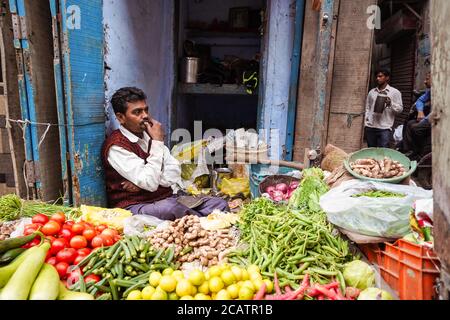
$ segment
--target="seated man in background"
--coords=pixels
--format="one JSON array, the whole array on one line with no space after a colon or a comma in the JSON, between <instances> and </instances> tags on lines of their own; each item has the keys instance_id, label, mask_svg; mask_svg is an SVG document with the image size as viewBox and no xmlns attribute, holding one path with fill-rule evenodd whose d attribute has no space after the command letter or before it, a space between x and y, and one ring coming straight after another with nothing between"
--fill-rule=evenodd
<instances>
[{"instance_id":1,"label":"seated man in background","mask_svg":"<svg viewBox=\"0 0 450 320\"><path fill-rule=\"evenodd\" d=\"M431 103L431 74L428 73L425 81L426 91L417 101L415 105L418 113L417 118L408 122L403 134L403 150L408 157L412 158L419 158L430 152L431 152L431 124L429 121L430 114L426 115L425 110L426 105Z\"/></svg>"},{"instance_id":2,"label":"seated man in background","mask_svg":"<svg viewBox=\"0 0 450 320\"><path fill-rule=\"evenodd\" d=\"M151 215L163 220L174 220L189 214L200 216L206 216L216 209L223 211L228 211L228 205L226 201L220 198L210 197L197 198L187 197L179 197L173 194L178 191L181 184L181 170L180 163L171 155L169 150L164 144L164 131L161 124L150 116L146 94L138 88L131 87L119 89L113 96L111 102L117 118L120 123L120 128L112 133L105 141L102 151L102 157L106 178L106 184L109 206L127 209L135 215L140 214Z\"/></svg>"}]
</instances>

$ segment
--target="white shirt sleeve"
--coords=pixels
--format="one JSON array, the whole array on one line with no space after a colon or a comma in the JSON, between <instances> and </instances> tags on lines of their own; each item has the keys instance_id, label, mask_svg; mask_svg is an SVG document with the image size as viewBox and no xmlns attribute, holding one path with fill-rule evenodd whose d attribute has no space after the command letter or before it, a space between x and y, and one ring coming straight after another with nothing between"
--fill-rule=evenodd
<instances>
[{"instance_id":1,"label":"white shirt sleeve","mask_svg":"<svg viewBox=\"0 0 450 320\"><path fill-rule=\"evenodd\" d=\"M401 113L403 110L402 96L400 91L397 90L393 92L391 102L391 106L395 113Z\"/></svg>"},{"instance_id":2,"label":"white shirt sleeve","mask_svg":"<svg viewBox=\"0 0 450 320\"><path fill-rule=\"evenodd\" d=\"M110 149L108 155L108 161L113 168L123 177L137 186L142 189L152 192L156 191L161 184L164 153L164 143L160 141L153 141L151 146L150 155L147 159L147 163L135 154L124 149L124 148L114 145Z\"/></svg>"},{"instance_id":3,"label":"white shirt sleeve","mask_svg":"<svg viewBox=\"0 0 450 320\"><path fill-rule=\"evenodd\" d=\"M165 146L163 146L164 150L164 156L163 169L161 177L160 185L166 187L170 187L180 182L181 178L181 166L178 160L172 156L169 149Z\"/></svg>"}]
</instances>

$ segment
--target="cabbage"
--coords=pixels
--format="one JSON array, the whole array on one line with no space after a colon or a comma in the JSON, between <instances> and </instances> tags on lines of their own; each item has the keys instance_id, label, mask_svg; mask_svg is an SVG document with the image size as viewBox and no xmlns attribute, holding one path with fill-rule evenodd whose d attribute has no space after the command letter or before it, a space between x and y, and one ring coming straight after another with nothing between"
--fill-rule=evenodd
<instances>
[{"instance_id":1,"label":"cabbage","mask_svg":"<svg viewBox=\"0 0 450 320\"><path fill-rule=\"evenodd\" d=\"M343 274L345 282L347 286L354 287L363 290L372 286L375 284L375 273L373 269L366 263L360 260L354 260L346 265Z\"/></svg>"},{"instance_id":2,"label":"cabbage","mask_svg":"<svg viewBox=\"0 0 450 320\"><path fill-rule=\"evenodd\" d=\"M382 290L378 288L371 287L366 289L361 292L358 298L358 300L394 300L394 299L390 293L386 291Z\"/></svg>"}]
</instances>

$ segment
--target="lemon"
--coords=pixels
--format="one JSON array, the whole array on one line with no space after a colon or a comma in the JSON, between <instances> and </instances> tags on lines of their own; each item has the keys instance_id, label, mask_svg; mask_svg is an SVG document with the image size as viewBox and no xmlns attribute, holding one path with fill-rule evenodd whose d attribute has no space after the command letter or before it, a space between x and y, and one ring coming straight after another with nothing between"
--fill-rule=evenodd
<instances>
[{"instance_id":1,"label":"lemon","mask_svg":"<svg viewBox=\"0 0 450 320\"><path fill-rule=\"evenodd\" d=\"M214 277L209 280L209 288L211 292L216 293L223 289L225 285L224 284L224 283L220 277Z\"/></svg>"},{"instance_id":2,"label":"lemon","mask_svg":"<svg viewBox=\"0 0 450 320\"><path fill-rule=\"evenodd\" d=\"M255 291L257 291L262 287L264 283L263 280L259 279L254 279L256 280L252 280L252 281Z\"/></svg>"},{"instance_id":3,"label":"lemon","mask_svg":"<svg viewBox=\"0 0 450 320\"><path fill-rule=\"evenodd\" d=\"M261 280L263 279L261 274L258 272L251 271L250 273L249 271L249 277L251 281L257 280Z\"/></svg>"},{"instance_id":4,"label":"lemon","mask_svg":"<svg viewBox=\"0 0 450 320\"><path fill-rule=\"evenodd\" d=\"M151 300L167 300L168 298L167 292L166 292L162 289L159 287L157 287L151 298Z\"/></svg>"},{"instance_id":5,"label":"lemon","mask_svg":"<svg viewBox=\"0 0 450 320\"><path fill-rule=\"evenodd\" d=\"M194 270L190 273L188 278L192 285L199 286L203 284L205 280L205 276L203 272L200 270Z\"/></svg>"},{"instance_id":6,"label":"lemon","mask_svg":"<svg viewBox=\"0 0 450 320\"><path fill-rule=\"evenodd\" d=\"M141 293L143 301L144 300L151 300L151 298L155 291L156 291L154 287L150 286L146 286L142 291Z\"/></svg>"},{"instance_id":7,"label":"lemon","mask_svg":"<svg viewBox=\"0 0 450 320\"><path fill-rule=\"evenodd\" d=\"M194 296L198 293L198 290L196 286L191 285L191 295Z\"/></svg>"},{"instance_id":8,"label":"lemon","mask_svg":"<svg viewBox=\"0 0 450 320\"><path fill-rule=\"evenodd\" d=\"M192 296L188 295L181 297L180 300L194 300L194 298Z\"/></svg>"},{"instance_id":9,"label":"lemon","mask_svg":"<svg viewBox=\"0 0 450 320\"><path fill-rule=\"evenodd\" d=\"M243 282L241 286L241 288L244 287L246 287L252 290L253 292L254 288L254 285L252 281L248 280L247 280Z\"/></svg>"},{"instance_id":10,"label":"lemon","mask_svg":"<svg viewBox=\"0 0 450 320\"><path fill-rule=\"evenodd\" d=\"M239 300L252 300L254 295L254 294L253 290L245 286L243 286L239 291Z\"/></svg>"},{"instance_id":11,"label":"lemon","mask_svg":"<svg viewBox=\"0 0 450 320\"><path fill-rule=\"evenodd\" d=\"M272 293L273 289L274 289L274 285L273 282L268 279L266 279L262 280L266 283L266 292L268 293Z\"/></svg>"},{"instance_id":12,"label":"lemon","mask_svg":"<svg viewBox=\"0 0 450 320\"><path fill-rule=\"evenodd\" d=\"M217 294L215 298L217 298L214 300L231 300L231 296L230 295L226 289L221 289L223 290L220 290Z\"/></svg>"},{"instance_id":13,"label":"lemon","mask_svg":"<svg viewBox=\"0 0 450 320\"><path fill-rule=\"evenodd\" d=\"M175 291L177 285L177 281L173 276L169 275L164 275L166 276L162 276L159 283L159 287L166 292L170 293L171 292Z\"/></svg>"},{"instance_id":14,"label":"lemon","mask_svg":"<svg viewBox=\"0 0 450 320\"><path fill-rule=\"evenodd\" d=\"M214 266L210 268L209 271L210 278L217 277L219 277L220 276L222 271L220 267L218 266Z\"/></svg>"},{"instance_id":15,"label":"lemon","mask_svg":"<svg viewBox=\"0 0 450 320\"><path fill-rule=\"evenodd\" d=\"M248 272L251 273L259 273L261 272L259 267L258 266L253 264L254 265L250 265L247 269Z\"/></svg>"},{"instance_id":16,"label":"lemon","mask_svg":"<svg viewBox=\"0 0 450 320\"><path fill-rule=\"evenodd\" d=\"M209 270L208 270L204 273L205 277L205 280L208 281L210 280L211 276Z\"/></svg>"},{"instance_id":17,"label":"lemon","mask_svg":"<svg viewBox=\"0 0 450 320\"><path fill-rule=\"evenodd\" d=\"M236 278L234 274L231 270L224 270L221 275L221 279L222 279L226 286L228 286L232 284L236 281Z\"/></svg>"},{"instance_id":18,"label":"lemon","mask_svg":"<svg viewBox=\"0 0 450 320\"><path fill-rule=\"evenodd\" d=\"M162 273L163 277L165 275L172 275L174 271L172 268L166 268Z\"/></svg>"},{"instance_id":19,"label":"lemon","mask_svg":"<svg viewBox=\"0 0 450 320\"><path fill-rule=\"evenodd\" d=\"M208 295L201 293L199 293L194 296L194 300L211 300L211 296L210 298Z\"/></svg>"},{"instance_id":20,"label":"lemon","mask_svg":"<svg viewBox=\"0 0 450 320\"><path fill-rule=\"evenodd\" d=\"M203 294L208 295L210 293L209 289L209 285L208 281L205 281L203 284L198 287L198 292Z\"/></svg>"},{"instance_id":21,"label":"lemon","mask_svg":"<svg viewBox=\"0 0 450 320\"><path fill-rule=\"evenodd\" d=\"M242 280L245 281L250 279L248 271L246 269L242 269Z\"/></svg>"},{"instance_id":22,"label":"lemon","mask_svg":"<svg viewBox=\"0 0 450 320\"><path fill-rule=\"evenodd\" d=\"M184 275L182 271L181 270L177 270L175 271L171 274L173 278L174 277L178 282L180 279L184 279Z\"/></svg>"},{"instance_id":23,"label":"lemon","mask_svg":"<svg viewBox=\"0 0 450 320\"><path fill-rule=\"evenodd\" d=\"M212 293L211 295L211 299L214 300L216 300L217 293Z\"/></svg>"},{"instance_id":24,"label":"lemon","mask_svg":"<svg viewBox=\"0 0 450 320\"><path fill-rule=\"evenodd\" d=\"M237 284L233 284L229 286L228 286L226 290L227 290L231 298L232 299L236 299L239 295L239 289L240 289L238 285Z\"/></svg>"},{"instance_id":25,"label":"lemon","mask_svg":"<svg viewBox=\"0 0 450 320\"><path fill-rule=\"evenodd\" d=\"M230 268L230 266L228 264L224 263L220 265L219 268L220 268L222 273L225 271L229 270Z\"/></svg>"},{"instance_id":26,"label":"lemon","mask_svg":"<svg viewBox=\"0 0 450 320\"><path fill-rule=\"evenodd\" d=\"M134 290L130 292L127 297L127 300L142 300L142 296L141 291L137 290Z\"/></svg>"},{"instance_id":27,"label":"lemon","mask_svg":"<svg viewBox=\"0 0 450 320\"><path fill-rule=\"evenodd\" d=\"M233 273L236 279L236 281L238 281L242 280L242 278L243 274L242 269L237 266L233 266L232 265L231 270Z\"/></svg>"},{"instance_id":28,"label":"lemon","mask_svg":"<svg viewBox=\"0 0 450 320\"><path fill-rule=\"evenodd\" d=\"M192 292L192 286L189 281L185 279L182 279L177 283L176 288L176 293L179 297L190 296L190 295Z\"/></svg>"},{"instance_id":29,"label":"lemon","mask_svg":"<svg viewBox=\"0 0 450 320\"><path fill-rule=\"evenodd\" d=\"M171 300L179 300L179 299L178 295L174 292L173 292L169 294L168 299Z\"/></svg>"},{"instance_id":30,"label":"lemon","mask_svg":"<svg viewBox=\"0 0 450 320\"><path fill-rule=\"evenodd\" d=\"M153 272L150 274L149 281L150 285L156 288L159 284L160 280L162 276L160 272Z\"/></svg>"}]
</instances>

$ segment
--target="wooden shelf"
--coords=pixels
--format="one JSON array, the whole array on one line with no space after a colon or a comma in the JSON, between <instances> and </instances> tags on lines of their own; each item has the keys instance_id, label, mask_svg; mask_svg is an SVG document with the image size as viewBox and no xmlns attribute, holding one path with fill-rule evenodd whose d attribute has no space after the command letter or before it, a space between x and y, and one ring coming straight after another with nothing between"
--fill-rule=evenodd
<instances>
[{"instance_id":1,"label":"wooden shelf","mask_svg":"<svg viewBox=\"0 0 450 320\"><path fill-rule=\"evenodd\" d=\"M196 95L194 94L217 95L245 95L250 96L246 91L245 86L239 86L235 84L224 84L221 86L210 84L192 84L180 83L178 87L179 87L179 93L184 94L189 94Z\"/></svg>"}]
</instances>

